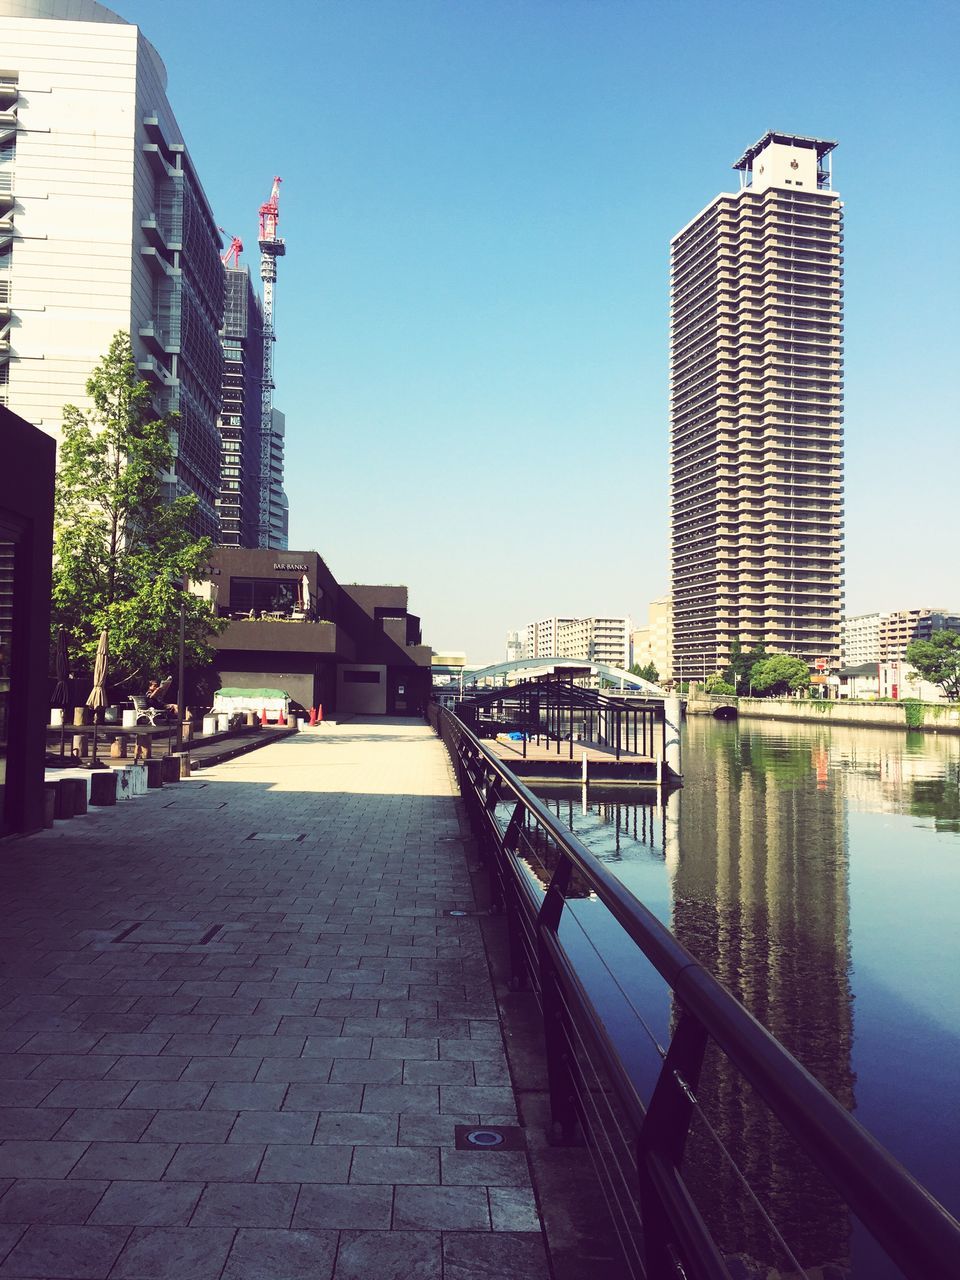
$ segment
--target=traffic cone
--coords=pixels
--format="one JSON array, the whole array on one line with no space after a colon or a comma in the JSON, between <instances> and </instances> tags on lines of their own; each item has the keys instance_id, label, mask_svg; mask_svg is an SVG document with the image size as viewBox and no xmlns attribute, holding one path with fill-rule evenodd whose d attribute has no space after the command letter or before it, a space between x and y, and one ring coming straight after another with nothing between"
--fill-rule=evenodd
<instances>
[{"instance_id":1,"label":"traffic cone","mask_svg":"<svg viewBox=\"0 0 960 1280\"><path fill-rule=\"evenodd\" d=\"M260 715L260 723L261 727L266 727L268 723L266 709L262 708Z\"/></svg>"},{"instance_id":2,"label":"traffic cone","mask_svg":"<svg viewBox=\"0 0 960 1280\"><path fill-rule=\"evenodd\" d=\"M308 720L309 727L313 727L317 724L316 709L311 707L309 714L309 722Z\"/></svg>"},{"instance_id":3,"label":"traffic cone","mask_svg":"<svg viewBox=\"0 0 960 1280\"><path fill-rule=\"evenodd\" d=\"M322 725L323 721L323 707L321 703L317 709L317 723Z\"/></svg>"}]
</instances>

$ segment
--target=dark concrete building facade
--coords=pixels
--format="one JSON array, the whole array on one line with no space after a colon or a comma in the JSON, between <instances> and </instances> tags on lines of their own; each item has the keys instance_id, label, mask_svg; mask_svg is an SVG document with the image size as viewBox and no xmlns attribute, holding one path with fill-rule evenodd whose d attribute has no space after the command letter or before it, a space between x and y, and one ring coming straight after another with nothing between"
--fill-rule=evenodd
<instances>
[{"instance_id":1,"label":"dark concrete building facade","mask_svg":"<svg viewBox=\"0 0 960 1280\"><path fill-rule=\"evenodd\" d=\"M45 737L49 696L48 672L55 453L55 440L0 406L0 456L5 464L0 468L0 836L35 830L42 826Z\"/></svg>"},{"instance_id":2,"label":"dark concrete building facade","mask_svg":"<svg viewBox=\"0 0 960 1280\"><path fill-rule=\"evenodd\" d=\"M211 641L217 651L215 664L221 687L283 689L292 700L305 708L322 706L325 714L422 715L429 693L432 649L422 643L419 617L409 612L407 587L339 584L318 553L220 547L212 554L212 594L218 614L230 620L224 632Z\"/></svg>"}]
</instances>

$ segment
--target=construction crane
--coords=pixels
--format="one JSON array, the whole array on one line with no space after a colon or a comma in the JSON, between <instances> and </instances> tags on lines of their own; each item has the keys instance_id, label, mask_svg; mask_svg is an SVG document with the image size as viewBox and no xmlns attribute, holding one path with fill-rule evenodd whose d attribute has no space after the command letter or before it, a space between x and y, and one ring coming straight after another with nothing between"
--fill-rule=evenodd
<instances>
[{"instance_id":1,"label":"construction crane","mask_svg":"<svg viewBox=\"0 0 960 1280\"><path fill-rule=\"evenodd\" d=\"M228 248L220 255L221 261L226 267L239 268L239 257L243 250L243 244L241 239L235 235L230 237L230 243ZM229 236L229 233L222 227L217 228L224 236Z\"/></svg>"},{"instance_id":2,"label":"construction crane","mask_svg":"<svg viewBox=\"0 0 960 1280\"><path fill-rule=\"evenodd\" d=\"M259 245L261 253L261 278L263 285L263 364L261 438L261 479L260 488L258 544L262 547L270 547L270 491L273 377L274 309L274 288L277 277L277 258L285 255L285 241L277 235L279 216L279 188L282 178L274 177L270 199L259 207Z\"/></svg>"}]
</instances>

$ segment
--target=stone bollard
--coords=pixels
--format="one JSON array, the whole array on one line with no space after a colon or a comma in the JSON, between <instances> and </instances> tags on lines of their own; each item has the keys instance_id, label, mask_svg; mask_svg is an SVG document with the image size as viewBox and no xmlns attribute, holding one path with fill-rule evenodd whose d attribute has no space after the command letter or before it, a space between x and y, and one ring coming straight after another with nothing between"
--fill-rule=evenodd
<instances>
[{"instance_id":1,"label":"stone bollard","mask_svg":"<svg viewBox=\"0 0 960 1280\"><path fill-rule=\"evenodd\" d=\"M73 817L75 812L74 805L74 795L71 789L65 785L65 779L59 778L52 785L55 790L55 802L54 815L55 819L65 820Z\"/></svg>"},{"instance_id":2,"label":"stone bollard","mask_svg":"<svg viewBox=\"0 0 960 1280\"><path fill-rule=\"evenodd\" d=\"M88 811L88 779L77 777L66 777L61 780L61 786L71 793L71 805L73 815L85 815Z\"/></svg>"},{"instance_id":3,"label":"stone bollard","mask_svg":"<svg viewBox=\"0 0 960 1280\"><path fill-rule=\"evenodd\" d=\"M147 776L147 783L148 789L156 789L162 787L163 783L163 760L159 758L153 757L146 760Z\"/></svg>"},{"instance_id":4,"label":"stone bollard","mask_svg":"<svg viewBox=\"0 0 960 1280\"><path fill-rule=\"evenodd\" d=\"M179 776L181 779L191 777L191 765L189 753L178 753L175 758L179 761Z\"/></svg>"},{"instance_id":5,"label":"stone bollard","mask_svg":"<svg viewBox=\"0 0 960 1280\"><path fill-rule=\"evenodd\" d=\"M245 727L255 727L258 722L254 713L248 710L244 713L245 717Z\"/></svg>"},{"instance_id":6,"label":"stone bollard","mask_svg":"<svg viewBox=\"0 0 960 1280\"><path fill-rule=\"evenodd\" d=\"M112 759L125 759L126 755L128 736L123 734L118 734L112 741L109 754Z\"/></svg>"},{"instance_id":7,"label":"stone bollard","mask_svg":"<svg viewBox=\"0 0 960 1280\"><path fill-rule=\"evenodd\" d=\"M98 806L114 806L117 801L117 776L114 771L107 769L97 769L91 773L91 781L90 804Z\"/></svg>"},{"instance_id":8,"label":"stone bollard","mask_svg":"<svg viewBox=\"0 0 960 1280\"><path fill-rule=\"evenodd\" d=\"M73 708L73 722L74 726L83 726L90 723L89 716L89 709L84 706Z\"/></svg>"},{"instance_id":9,"label":"stone bollard","mask_svg":"<svg viewBox=\"0 0 960 1280\"><path fill-rule=\"evenodd\" d=\"M82 758L86 758L89 750L90 738L89 734L74 734L72 740L72 750L74 754Z\"/></svg>"},{"instance_id":10,"label":"stone bollard","mask_svg":"<svg viewBox=\"0 0 960 1280\"><path fill-rule=\"evenodd\" d=\"M57 788L56 783L44 783L44 826L48 828L52 828L54 824L55 813L57 798Z\"/></svg>"},{"instance_id":11,"label":"stone bollard","mask_svg":"<svg viewBox=\"0 0 960 1280\"><path fill-rule=\"evenodd\" d=\"M160 762L162 767L161 776L164 785L178 783L180 776L179 758L175 755L165 755Z\"/></svg>"}]
</instances>

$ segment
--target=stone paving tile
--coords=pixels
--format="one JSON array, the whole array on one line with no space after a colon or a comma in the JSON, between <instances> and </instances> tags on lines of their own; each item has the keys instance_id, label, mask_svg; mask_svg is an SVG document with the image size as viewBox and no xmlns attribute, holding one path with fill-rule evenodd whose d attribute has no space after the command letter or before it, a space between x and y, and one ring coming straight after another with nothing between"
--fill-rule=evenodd
<instances>
[{"instance_id":1,"label":"stone paving tile","mask_svg":"<svg viewBox=\"0 0 960 1280\"><path fill-rule=\"evenodd\" d=\"M432 1280L543 1275L539 1227L524 1152L454 1152L454 1127L496 1116L512 1122L515 1108L478 922L439 915L455 903L471 904L449 765L440 743L422 724L365 722L284 741L130 805L58 826L17 845L0 866L8 930L0 989L0 1077L11 1105L0 1110L0 1279L39 1280L240 1280ZM250 831L303 830L303 843L247 841ZM203 948L190 941L215 922L222 932ZM113 945L115 934L139 922L139 939Z\"/></svg>"},{"instance_id":2,"label":"stone paving tile","mask_svg":"<svg viewBox=\"0 0 960 1280\"><path fill-rule=\"evenodd\" d=\"M297 1197L297 1188L280 1184L221 1183L207 1185L191 1220L193 1226L273 1227L278 1228L290 1226Z\"/></svg>"},{"instance_id":3,"label":"stone paving tile","mask_svg":"<svg viewBox=\"0 0 960 1280\"><path fill-rule=\"evenodd\" d=\"M91 1181L55 1179L20 1179L0 1198L0 1222L28 1224L81 1224L85 1222L109 1186L108 1181Z\"/></svg>"},{"instance_id":4,"label":"stone paving tile","mask_svg":"<svg viewBox=\"0 0 960 1280\"><path fill-rule=\"evenodd\" d=\"M220 1143L225 1142L237 1118L238 1112L201 1113L180 1111L158 1111L149 1122L142 1134L142 1142L205 1143Z\"/></svg>"},{"instance_id":5,"label":"stone paving tile","mask_svg":"<svg viewBox=\"0 0 960 1280\"><path fill-rule=\"evenodd\" d=\"M315 1145L311 1146L274 1144L268 1146L257 1176L257 1182L310 1183L347 1183L353 1149L346 1146Z\"/></svg>"},{"instance_id":6,"label":"stone paving tile","mask_svg":"<svg viewBox=\"0 0 960 1280\"><path fill-rule=\"evenodd\" d=\"M195 1144L183 1143L163 1174L167 1181L224 1181L229 1182L254 1181L265 1151L265 1145L218 1144L214 1143Z\"/></svg>"},{"instance_id":7,"label":"stone paving tile","mask_svg":"<svg viewBox=\"0 0 960 1280\"><path fill-rule=\"evenodd\" d=\"M139 1180L160 1179L177 1149L174 1145L154 1142L92 1142L84 1154L71 1171L70 1177L87 1178L101 1178L109 1180Z\"/></svg>"},{"instance_id":8,"label":"stone paving tile","mask_svg":"<svg viewBox=\"0 0 960 1280\"><path fill-rule=\"evenodd\" d=\"M393 1222L394 1229L487 1230L491 1227L486 1186L396 1186Z\"/></svg>"},{"instance_id":9,"label":"stone paving tile","mask_svg":"<svg viewBox=\"0 0 960 1280\"><path fill-rule=\"evenodd\" d=\"M442 1180L443 1184L502 1186L529 1186L529 1172L525 1153L521 1151L478 1151L441 1149L441 1160Z\"/></svg>"},{"instance_id":10,"label":"stone paving tile","mask_svg":"<svg viewBox=\"0 0 960 1280\"><path fill-rule=\"evenodd\" d=\"M114 1182L107 1190L87 1220L93 1225L122 1225L137 1226L160 1225L174 1226L188 1223L203 1190L203 1183L140 1181Z\"/></svg>"},{"instance_id":11,"label":"stone paving tile","mask_svg":"<svg viewBox=\"0 0 960 1280\"><path fill-rule=\"evenodd\" d=\"M326 1112L320 1114L313 1140L315 1145L378 1146L397 1145L399 1119L398 1115L376 1114L360 1114L348 1112Z\"/></svg>"},{"instance_id":12,"label":"stone paving tile","mask_svg":"<svg viewBox=\"0 0 960 1280\"><path fill-rule=\"evenodd\" d=\"M229 1135L229 1143L263 1143L308 1144L312 1142L319 1113L311 1112L270 1112L246 1111L240 1113Z\"/></svg>"},{"instance_id":13,"label":"stone paving tile","mask_svg":"<svg viewBox=\"0 0 960 1280\"><path fill-rule=\"evenodd\" d=\"M82 1142L52 1142L21 1140L8 1140L0 1144L0 1176L35 1178L49 1177L54 1178L65 1177L82 1156L88 1145Z\"/></svg>"},{"instance_id":14,"label":"stone paving tile","mask_svg":"<svg viewBox=\"0 0 960 1280\"><path fill-rule=\"evenodd\" d=\"M123 1227L30 1225L0 1266L0 1277L36 1277L45 1280L105 1280L126 1241L129 1229Z\"/></svg>"},{"instance_id":15,"label":"stone paving tile","mask_svg":"<svg viewBox=\"0 0 960 1280\"><path fill-rule=\"evenodd\" d=\"M307 1277L311 1280L331 1280L338 1242L336 1230L254 1230L240 1229L237 1233L221 1280L299 1280Z\"/></svg>"},{"instance_id":16,"label":"stone paving tile","mask_svg":"<svg viewBox=\"0 0 960 1280\"><path fill-rule=\"evenodd\" d=\"M439 1232L385 1232L369 1230L365 1231L342 1231L333 1280L403 1280L443 1280L442 1238Z\"/></svg>"},{"instance_id":17,"label":"stone paving tile","mask_svg":"<svg viewBox=\"0 0 960 1280\"><path fill-rule=\"evenodd\" d=\"M52 1137L61 1127L66 1119L72 1114L70 1110L51 1108L45 1109L22 1107L2 1107L0 1111L0 1139L28 1139L43 1140Z\"/></svg>"},{"instance_id":18,"label":"stone paving tile","mask_svg":"<svg viewBox=\"0 0 960 1280\"><path fill-rule=\"evenodd\" d=\"M391 1146L387 1147L362 1146L355 1150L350 1173L350 1181L365 1184L385 1183L400 1184L426 1184L437 1185L440 1181L439 1154L436 1148Z\"/></svg>"},{"instance_id":19,"label":"stone paving tile","mask_svg":"<svg viewBox=\"0 0 960 1280\"><path fill-rule=\"evenodd\" d=\"M218 1280L234 1238L234 1230L227 1228L209 1228L149 1226L134 1228L111 1276L111 1280L168 1280L172 1276L178 1280Z\"/></svg>"}]
</instances>

